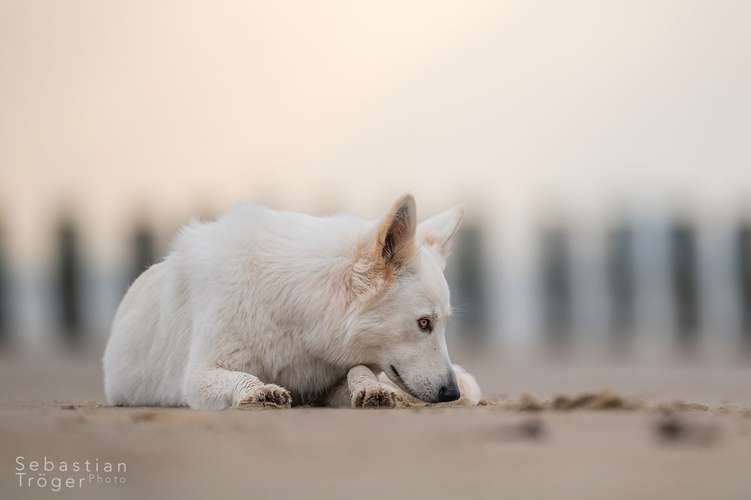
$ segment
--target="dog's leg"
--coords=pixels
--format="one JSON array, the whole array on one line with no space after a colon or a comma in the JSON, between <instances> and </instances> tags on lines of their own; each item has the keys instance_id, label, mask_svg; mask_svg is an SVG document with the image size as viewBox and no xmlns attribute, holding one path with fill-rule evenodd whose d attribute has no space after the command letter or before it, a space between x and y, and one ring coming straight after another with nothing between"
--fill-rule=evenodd
<instances>
[{"instance_id":1,"label":"dog's leg","mask_svg":"<svg viewBox=\"0 0 751 500\"><path fill-rule=\"evenodd\" d=\"M346 381L344 381L330 393L327 399L327 405L337 407L372 408L393 408L398 405L397 392L387 385L379 382L375 374L367 366L359 365L349 370Z\"/></svg>"},{"instance_id":2,"label":"dog's leg","mask_svg":"<svg viewBox=\"0 0 751 500\"><path fill-rule=\"evenodd\" d=\"M265 384L256 377L247 373L227 370L222 368L196 370L186 381L185 393L190 407L196 409L220 410L230 407L244 409L259 407L290 408L292 399L290 393L282 387L272 384Z\"/></svg>"}]
</instances>

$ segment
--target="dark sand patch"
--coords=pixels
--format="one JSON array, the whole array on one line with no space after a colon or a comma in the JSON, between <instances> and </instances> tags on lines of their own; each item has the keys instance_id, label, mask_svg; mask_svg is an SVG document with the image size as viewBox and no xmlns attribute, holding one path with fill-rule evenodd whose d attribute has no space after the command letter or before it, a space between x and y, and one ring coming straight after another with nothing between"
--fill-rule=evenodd
<instances>
[{"instance_id":1,"label":"dark sand patch","mask_svg":"<svg viewBox=\"0 0 751 500\"><path fill-rule=\"evenodd\" d=\"M149 422L154 420L160 415L155 411L138 411L140 412L132 413L130 417L133 422Z\"/></svg>"},{"instance_id":2,"label":"dark sand patch","mask_svg":"<svg viewBox=\"0 0 751 500\"><path fill-rule=\"evenodd\" d=\"M567 394L559 394L549 399L541 399L527 393L522 394L518 399L484 399L480 401L478 406L488 406L516 412L526 412L533 413L546 411L567 412L577 410L604 411L610 410L631 411L651 411L667 414L697 412L709 412L721 415L751 416L751 408L742 407L736 405L724 404L713 407L705 404L678 400L649 404L638 398L624 396L609 390L605 390L598 392L584 392L571 395Z\"/></svg>"},{"instance_id":3,"label":"dark sand patch","mask_svg":"<svg viewBox=\"0 0 751 500\"><path fill-rule=\"evenodd\" d=\"M659 443L665 445L686 445L704 447L709 447L715 445L720 439L721 429L717 422L712 420L704 420L690 419L682 415L673 413L660 416L653 425L653 432Z\"/></svg>"}]
</instances>

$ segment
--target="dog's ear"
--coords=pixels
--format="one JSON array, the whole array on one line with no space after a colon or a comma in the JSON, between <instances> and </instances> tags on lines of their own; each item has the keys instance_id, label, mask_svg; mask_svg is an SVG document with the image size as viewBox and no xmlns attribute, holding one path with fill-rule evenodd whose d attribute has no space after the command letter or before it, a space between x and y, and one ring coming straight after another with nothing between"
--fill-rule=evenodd
<instances>
[{"instance_id":1,"label":"dog's ear","mask_svg":"<svg viewBox=\"0 0 751 500\"><path fill-rule=\"evenodd\" d=\"M457 206L432 217L420 223L417 230L419 242L435 250L442 259L445 267L445 260L450 253L453 240L464 217L464 210L462 206Z\"/></svg>"},{"instance_id":2,"label":"dog's ear","mask_svg":"<svg viewBox=\"0 0 751 500\"><path fill-rule=\"evenodd\" d=\"M405 264L413 255L415 251L416 217L416 209L414 197L408 194L400 197L379 224L376 237L375 258L387 269L395 270Z\"/></svg>"}]
</instances>

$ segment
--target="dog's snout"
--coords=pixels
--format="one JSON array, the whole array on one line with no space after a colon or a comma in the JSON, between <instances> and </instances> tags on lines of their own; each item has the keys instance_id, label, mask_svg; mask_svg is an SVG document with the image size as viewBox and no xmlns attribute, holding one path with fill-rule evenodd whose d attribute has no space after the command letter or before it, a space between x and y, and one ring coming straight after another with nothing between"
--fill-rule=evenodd
<instances>
[{"instance_id":1,"label":"dog's snout","mask_svg":"<svg viewBox=\"0 0 751 500\"><path fill-rule=\"evenodd\" d=\"M441 386L438 393L438 398L439 402L448 402L457 400L460 396L460 392L457 384L452 382L451 384Z\"/></svg>"}]
</instances>

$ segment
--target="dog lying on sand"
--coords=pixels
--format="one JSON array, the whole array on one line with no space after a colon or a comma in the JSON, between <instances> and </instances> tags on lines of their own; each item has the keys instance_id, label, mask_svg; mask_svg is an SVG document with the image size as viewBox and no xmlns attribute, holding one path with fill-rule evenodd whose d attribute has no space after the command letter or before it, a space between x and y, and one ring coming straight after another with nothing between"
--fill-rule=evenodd
<instances>
[{"instance_id":1,"label":"dog lying on sand","mask_svg":"<svg viewBox=\"0 0 751 500\"><path fill-rule=\"evenodd\" d=\"M346 215L315 217L244 204L213 223L191 223L180 232L168 257L148 269L133 283L118 308L103 361L105 391L109 403L117 405L189 406L198 409L245 408L259 406L284 407L300 404L364 407L393 407L412 398L431 403L452 401L473 406L480 400L480 390L473 376L450 362L445 339L446 324L451 312L448 287L442 270L464 213L459 206L417 224L415 202L411 194L401 197L380 220L370 221Z\"/></svg>"}]
</instances>

